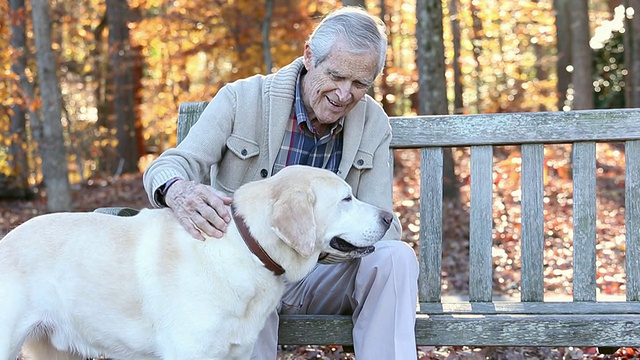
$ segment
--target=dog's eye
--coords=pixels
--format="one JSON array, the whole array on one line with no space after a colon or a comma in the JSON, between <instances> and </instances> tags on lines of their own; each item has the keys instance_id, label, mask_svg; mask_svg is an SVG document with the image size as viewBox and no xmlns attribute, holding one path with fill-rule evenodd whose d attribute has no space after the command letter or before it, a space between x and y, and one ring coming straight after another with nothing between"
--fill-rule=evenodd
<instances>
[{"instance_id":1,"label":"dog's eye","mask_svg":"<svg viewBox=\"0 0 640 360\"><path fill-rule=\"evenodd\" d=\"M350 195L346 196L345 199L344 197L342 201L349 202L352 200L352 196Z\"/></svg>"}]
</instances>

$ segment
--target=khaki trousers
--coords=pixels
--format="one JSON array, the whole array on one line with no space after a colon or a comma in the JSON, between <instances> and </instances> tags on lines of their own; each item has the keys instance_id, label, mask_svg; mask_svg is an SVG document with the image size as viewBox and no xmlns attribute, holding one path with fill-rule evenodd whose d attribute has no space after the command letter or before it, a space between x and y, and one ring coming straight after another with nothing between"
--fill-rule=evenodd
<instances>
[{"instance_id":1,"label":"khaki trousers","mask_svg":"<svg viewBox=\"0 0 640 360\"><path fill-rule=\"evenodd\" d=\"M355 353L357 360L408 360L417 358L414 329L416 309L418 266L414 251L405 243L398 241L381 241L376 244L376 251L363 258L343 263L327 265L320 264L303 280L288 285L278 313L283 314L352 314L354 326L353 333ZM251 360L276 360L277 353L278 312L274 312L267 321L254 348Z\"/></svg>"}]
</instances>

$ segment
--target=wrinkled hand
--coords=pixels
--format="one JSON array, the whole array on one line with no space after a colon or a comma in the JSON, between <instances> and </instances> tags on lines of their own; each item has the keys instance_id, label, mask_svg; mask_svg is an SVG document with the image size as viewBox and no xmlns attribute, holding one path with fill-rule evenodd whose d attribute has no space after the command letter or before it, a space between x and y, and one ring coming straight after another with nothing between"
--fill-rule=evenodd
<instances>
[{"instance_id":1,"label":"wrinkled hand","mask_svg":"<svg viewBox=\"0 0 640 360\"><path fill-rule=\"evenodd\" d=\"M205 240L205 236L217 238L221 238L227 230L227 225L231 220L231 215L228 206L232 203L232 198L227 196L222 192L216 190L209 186L190 181L183 180L179 180L169 188L165 198L165 202L173 211L182 226L197 240Z\"/></svg>"}]
</instances>

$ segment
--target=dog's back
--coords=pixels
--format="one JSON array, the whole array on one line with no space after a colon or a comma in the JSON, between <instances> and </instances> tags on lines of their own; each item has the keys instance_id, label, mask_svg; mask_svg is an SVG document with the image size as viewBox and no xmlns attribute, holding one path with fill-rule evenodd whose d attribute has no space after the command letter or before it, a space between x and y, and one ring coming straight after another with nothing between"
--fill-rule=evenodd
<instances>
[{"instance_id":1,"label":"dog's back","mask_svg":"<svg viewBox=\"0 0 640 360\"><path fill-rule=\"evenodd\" d=\"M135 232L130 225L132 220L94 213L57 213L36 217L19 226L0 241L0 340L0 359L13 359L25 339L32 339L28 343L32 351L31 357L37 359L53 358L52 348L48 344L47 339L57 347L76 350L86 355L99 356L102 349L96 349L96 340L100 335L100 329L107 328L117 321L124 337L137 331L129 331L128 326L135 326L138 309L131 305L135 298L139 298L135 283L126 279L137 276L133 264L129 259L136 251L137 244ZM131 322L113 316L112 308L126 310ZM109 307L103 306L108 301Z\"/></svg>"},{"instance_id":2,"label":"dog's back","mask_svg":"<svg viewBox=\"0 0 640 360\"><path fill-rule=\"evenodd\" d=\"M229 351L230 343L251 343L256 337L266 314L275 308L281 290L274 276L252 257L244 245L236 239L211 239L205 242L196 241L181 227L168 209L143 211L134 217L122 217L93 213L61 213L40 216L30 220L12 231L0 243L0 360L14 360L25 338L34 359L66 358L62 352L57 354L53 348L75 350L86 356L109 355L116 358L152 359L179 352L181 357L189 358L188 352L192 351L193 359L205 352L215 357L216 350L223 357ZM174 340L181 337L185 342L195 342L208 334L213 338L186 349ZM248 331L244 325L247 321L252 323ZM271 287L272 297L265 287ZM215 336L222 332L229 336Z\"/></svg>"}]
</instances>

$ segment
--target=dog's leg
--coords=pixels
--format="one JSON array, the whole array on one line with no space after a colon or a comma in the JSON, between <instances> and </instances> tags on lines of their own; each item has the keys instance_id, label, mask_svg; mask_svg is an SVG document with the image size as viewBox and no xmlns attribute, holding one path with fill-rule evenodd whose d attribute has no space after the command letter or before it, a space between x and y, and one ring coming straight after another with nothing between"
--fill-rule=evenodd
<instances>
[{"instance_id":1,"label":"dog's leg","mask_svg":"<svg viewBox=\"0 0 640 360\"><path fill-rule=\"evenodd\" d=\"M51 343L47 336L43 336L41 337L27 340L24 345L22 354L23 356L23 360L83 360L84 357L67 352L57 350Z\"/></svg>"},{"instance_id":2,"label":"dog's leg","mask_svg":"<svg viewBox=\"0 0 640 360\"><path fill-rule=\"evenodd\" d=\"M12 324L8 322L4 322L4 314L0 314L0 360L15 360L19 354L20 350L21 340L14 339Z\"/></svg>"},{"instance_id":3,"label":"dog's leg","mask_svg":"<svg viewBox=\"0 0 640 360\"><path fill-rule=\"evenodd\" d=\"M249 346L243 345L244 346L237 345L232 349L229 360L246 360L250 359L253 350L253 346Z\"/></svg>"},{"instance_id":4,"label":"dog's leg","mask_svg":"<svg viewBox=\"0 0 640 360\"><path fill-rule=\"evenodd\" d=\"M23 313L21 293L21 289L18 284L6 279L0 279L2 286L0 286L0 360L15 360L19 354L22 343L26 337L26 332L17 329L19 319Z\"/></svg>"}]
</instances>

